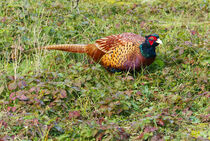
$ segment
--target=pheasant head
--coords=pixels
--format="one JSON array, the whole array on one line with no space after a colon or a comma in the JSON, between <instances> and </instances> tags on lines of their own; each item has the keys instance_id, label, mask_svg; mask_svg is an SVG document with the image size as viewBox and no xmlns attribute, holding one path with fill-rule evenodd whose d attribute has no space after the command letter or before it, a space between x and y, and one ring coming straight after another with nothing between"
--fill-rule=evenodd
<instances>
[{"instance_id":1,"label":"pheasant head","mask_svg":"<svg viewBox=\"0 0 210 141\"><path fill-rule=\"evenodd\" d=\"M149 58L156 57L156 51L155 53L156 47L157 46L160 44L162 44L162 41L160 40L158 35L156 34L150 34L152 35L145 36L145 42L143 43L139 46L141 51L141 53L145 58Z\"/></svg>"}]
</instances>

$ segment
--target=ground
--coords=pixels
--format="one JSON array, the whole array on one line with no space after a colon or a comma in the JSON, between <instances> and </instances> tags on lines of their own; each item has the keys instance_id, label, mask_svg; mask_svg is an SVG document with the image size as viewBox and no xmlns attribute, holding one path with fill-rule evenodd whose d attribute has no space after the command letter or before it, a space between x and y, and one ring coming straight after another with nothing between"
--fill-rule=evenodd
<instances>
[{"instance_id":1,"label":"ground","mask_svg":"<svg viewBox=\"0 0 210 141\"><path fill-rule=\"evenodd\" d=\"M209 84L209 47L209 4L207 0L190 1L186 0L153 0L149 1L131 0L100 0L82 0L77 4L66 0L24 1L5 0L1 1L0 18L0 116L0 140L109 140L210 140L209 121L210 117ZM155 62L150 66L132 74L126 72L111 74L98 64L92 63L85 54L74 54L56 51L48 51L30 50L44 45L68 43L92 43L99 38L118 33L131 32L144 36L154 33L158 33L164 45L157 47L157 57Z\"/></svg>"}]
</instances>

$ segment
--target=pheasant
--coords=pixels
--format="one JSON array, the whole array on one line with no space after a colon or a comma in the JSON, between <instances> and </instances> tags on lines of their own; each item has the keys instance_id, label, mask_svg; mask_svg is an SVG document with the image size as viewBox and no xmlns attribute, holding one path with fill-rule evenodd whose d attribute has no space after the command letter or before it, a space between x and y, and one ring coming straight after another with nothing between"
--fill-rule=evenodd
<instances>
[{"instance_id":1,"label":"pheasant","mask_svg":"<svg viewBox=\"0 0 210 141\"><path fill-rule=\"evenodd\" d=\"M99 63L106 69L111 72L128 71L140 70L141 67L148 66L154 62L156 55L156 46L163 43L162 42L157 34L152 34L148 36L144 37L141 36L133 33L123 33L121 34L108 36L100 39L96 40L94 44L71 44L51 45L43 47L42 46L43 49L52 50L58 50L70 52L75 53L85 53L92 58L95 62Z\"/></svg>"}]
</instances>

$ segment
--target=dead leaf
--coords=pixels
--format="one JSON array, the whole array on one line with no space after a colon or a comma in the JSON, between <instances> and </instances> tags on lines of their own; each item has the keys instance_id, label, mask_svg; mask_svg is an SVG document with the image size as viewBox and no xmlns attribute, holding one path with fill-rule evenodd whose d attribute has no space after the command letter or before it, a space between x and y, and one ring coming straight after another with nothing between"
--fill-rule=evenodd
<instances>
[{"instance_id":1,"label":"dead leaf","mask_svg":"<svg viewBox=\"0 0 210 141\"><path fill-rule=\"evenodd\" d=\"M164 126L164 123L162 119L159 119L157 123L162 126Z\"/></svg>"},{"instance_id":2,"label":"dead leaf","mask_svg":"<svg viewBox=\"0 0 210 141\"><path fill-rule=\"evenodd\" d=\"M16 98L16 93L14 92L12 92L9 97L10 100L15 100Z\"/></svg>"},{"instance_id":3,"label":"dead leaf","mask_svg":"<svg viewBox=\"0 0 210 141\"><path fill-rule=\"evenodd\" d=\"M192 46L192 42L190 41L185 41L184 44L190 46Z\"/></svg>"},{"instance_id":4,"label":"dead leaf","mask_svg":"<svg viewBox=\"0 0 210 141\"><path fill-rule=\"evenodd\" d=\"M8 85L8 88L11 92L11 90L15 90L17 87L17 85L15 81L13 82Z\"/></svg>"},{"instance_id":5,"label":"dead leaf","mask_svg":"<svg viewBox=\"0 0 210 141\"><path fill-rule=\"evenodd\" d=\"M155 127L147 126L146 128L145 126L144 132L147 133L156 131L158 129Z\"/></svg>"},{"instance_id":6,"label":"dead leaf","mask_svg":"<svg viewBox=\"0 0 210 141\"><path fill-rule=\"evenodd\" d=\"M143 28L144 28L144 27L146 23L143 21L140 23L140 27Z\"/></svg>"},{"instance_id":7,"label":"dead leaf","mask_svg":"<svg viewBox=\"0 0 210 141\"><path fill-rule=\"evenodd\" d=\"M73 111L69 112L69 119L73 119L74 118L75 119L79 117L80 117L80 112L78 111Z\"/></svg>"},{"instance_id":8,"label":"dead leaf","mask_svg":"<svg viewBox=\"0 0 210 141\"><path fill-rule=\"evenodd\" d=\"M137 91L136 94L139 95L144 95L139 91Z\"/></svg>"},{"instance_id":9,"label":"dead leaf","mask_svg":"<svg viewBox=\"0 0 210 141\"><path fill-rule=\"evenodd\" d=\"M2 23L6 22L7 18L5 17L4 16L1 20Z\"/></svg>"},{"instance_id":10,"label":"dead leaf","mask_svg":"<svg viewBox=\"0 0 210 141\"><path fill-rule=\"evenodd\" d=\"M144 134L144 132L143 132L135 139L139 140L143 138Z\"/></svg>"},{"instance_id":11,"label":"dead leaf","mask_svg":"<svg viewBox=\"0 0 210 141\"><path fill-rule=\"evenodd\" d=\"M126 76L128 77L124 77L123 80L128 80L128 81L132 80L133 82L134 78L131 76Z\"/></svg>"},{"instance_id":12,"label":"dead leaf","mask_svg":"<svg viewBox=\"0 0 210 141\"><path fill-rule=\"evenodd\" d=\"M182 55L184 52L184 48L180 48L179 51L179 55Z\"/></svg>"},{"instance_id":13,"label":"dead leaf","mask_svg":"<svg viewBox=\"0 0 210 141\"><path fill-rule=\"evenodd\" d=\"M132 90L128 90L124 92L126 93L125 94L129 96L131 96L133 91Z\"/></svg>"},{"instance_id":14,"label":"dead leaf","mask_svg":"<svg viewBox=\"0 0 210 141\"><path fill-rule=\"evenodd\" d=\"M22 89L26 87L27 86L26 82L22 80L23 81L19 81L18 83L18 87Z\"/></svg>"},{"instance_id":15,"label":"dead leaf","mask_svg":"<svg viewBox=\"0 0 210 141\"><path fill-rule=\"evenodd\" d=\"M119 23L115 25L116 29L119 29L120 28L120 24Z\"/></svg>"},{"instance_id":16,"label":"dead leaf","mask_svg":"<svg viewBox=\"0 0 210 141\"><path fill-rule=\"evenodd\" d=\"M7 112L11 112L9 111L15 112L17 108L15 107L9 107L11 106L7 107Z\"/></svg>"},{"instance_id":17,"label":"dead leaf","mask_svg":"<svg viewBox=\"0 0 210 141\"><path fill-rule=\"evenodd\" d=\"M66 90L61 90L60 94L60 98L67 98L67 94Z\"/></svg>"},{"instance_id":18,"label":"dead leaf","mask_svg":"<svg viewBox=\"0 0 210 141\"><path fill-rule=\"evenodd\" d=\"M13 76L7 76L8 79L12 81L13 80L15 80L15 77Z\"/></svg>"},{"instance_id":19,"label":"dead leaf","mask_svg":"<svg viewBox=\"0 0 210 141\"><path fill-rule=\"evenodd\" d=\"M18 91L16 93L16 98L17 98L21 101L28 101L29 99L30 98L26 97L26 94L29 92L22 90Z\"/></svg>"},{"instance_id":20,"label":"dead leaf","mask_svg":"<svg viewBox=\"0 0 210 141\"><path fill-rule=\"evenodd\" d=\"M160 134L156 134L158 135L154 135L151 139L151 141L164 141L161 136Z\"/></svg>"},{"instance_id":21,"label":"dead leaf","mask_svg":"<svg viewBox=\"0 0 210 141\"><path fill-rule=\"evenodd\" d=\"M16 96L20 101L26 101L30 99L23 94Z\"/></svg>"},{"instance_id":22,"label":"dead leaf","mask_svg":"<svg viewBox=\"0 0 210 141\"><path fill-rule=\"evenodd\" d=\"M1 120L0 121L0 128L7 128L7 124L8 125L5 121Z\"/></svg>"}]
</instances>

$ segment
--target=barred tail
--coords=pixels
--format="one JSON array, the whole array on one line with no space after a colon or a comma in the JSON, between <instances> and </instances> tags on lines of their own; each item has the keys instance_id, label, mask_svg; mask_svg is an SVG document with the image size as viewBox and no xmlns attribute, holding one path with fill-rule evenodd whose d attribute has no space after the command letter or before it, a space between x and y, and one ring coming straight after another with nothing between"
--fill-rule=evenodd
<instances>
[{"instance_id":1,"label":"barred tail","mask_svg":"<svg viewBox=\"0 0 210 141\"><path fill-rule=\"evenodd\" d=\"M86 45L84 44L62 44L60 45L51 45L42 47L41 49L54 50L58 50L70 52L75 53L86 53L86 48L85 50Z\"/></svg>"}]
</instances>

